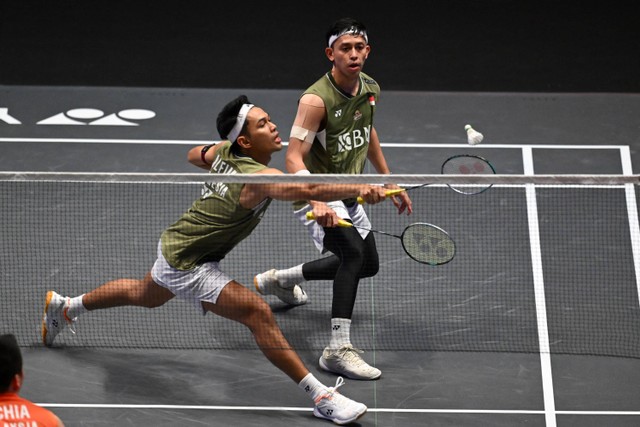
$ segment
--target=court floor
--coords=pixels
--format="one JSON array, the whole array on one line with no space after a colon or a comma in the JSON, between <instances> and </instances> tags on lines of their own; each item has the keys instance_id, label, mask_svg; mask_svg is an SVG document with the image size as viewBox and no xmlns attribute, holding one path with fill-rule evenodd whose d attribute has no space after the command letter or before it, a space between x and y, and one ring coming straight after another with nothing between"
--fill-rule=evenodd
<instances>
[{"instance_id":1,"label":"court floor","mask_svg":"<svg viewBox=\"0 0 640 427\"><path fill-rule=\"evenodd\" d=\"M76 338L66 334L57 348L47 349L38 345L40 301L29 301L26 309L17 303L0 305L0 332L5 332L13 317L25 315L19 331L27 368L23 396L53 409L68 426L113 425L209 425L274 426L286 423L297 426L329 425L312 416L310 403L290 380L269 364L257 350L141 349L84 347L71 345L91 333L91 326L80 327ZM383 348L366 351L365 356L383 370L383 377L376 382L348 381L340 391L369 405L369 413L358 422L363 426L603 426L632 426L640 423L640 358L529 351L424 350ZM470 151L490 159L501 174L633 174L638 168L637 116L640 111L640 96L613 94L574 94L385 92L375 119L388 162L395 173L438 173L438 164L449 154ZM238 90L9 87L0 85L0 171L195 172L185 159L188 147L218 138L214 130L215 115L224 103L242 92L269 111L284 136L288 135L298 93L294 91ZM541 219L554 213L568 235L549 241L543 229L537 247L528 239L510 255L497 251L482 274L492 278L536 272L535 255L531 265L513 266L496 257L528 257L536 247L542 262L562 251L580 249L589 257L592 249L573 239L570 224L584 230L600 212L578 218L549 208L559 201L546 199L540 190L536 204ZM629 307L629 341L637 343L640 308L638 304L637 253L625 243L622 250L621 265L601 266L603 276L618 277L620 266L628 269L627 300L611 302ZM508 215L532 207L524 202L503 215L487 215L503 190L497 188L494 194L476 203L487 205L474 218L493 232L531 232L531 224L521 215ZM48 275L34 264L33 272L43 279L24 284L12 282L13 272L8 266L0 276L1 287L12 291L26 285L44 294L50 287L73 289L60 275ZM553 312L567 302L553 300L554 289L545 286L549 324L543 327L550 335L537 338L536 347L554 346L558 327ZM322 329L323 306L319 304L288 311L273 307L279 320L312 318L310 328ZM632 239L637 231L637 189L620 191L623 225L628 224ZM317 367L318 350L303 349L299 353L312 372L328 385L336 379ZM108 332L116 336L153 334L140 313L140 323ZM485 134L485 141L478 147L467 147L464 125L469 123ZM379 282L384 282L397 273L398 263L382 262ZM287 208L278 207L264 220L288 233L280 214ZM555 276L564 278L561 269L545 268L545 283L553 283ZM522 297L531 307L539 296L524 288ZM98 284L69 277L74 286L89 289ZM586 304L596 308L611 303L597 295ZM377 239L382 255L393 252L388 242ZM540 328L541 312L534 306L531 322ZM460 279L474 276L458 264ZM575 277L576 299L585 286ZM283 152L271 164L283 169ZM401 311L401 301L390 300L385 303ZM601 333L612 333L619 327L613 322ZM456 283L459 288L473 288L478 283ZM3 264L11 259L5 242ZM241 278L248 284L252 271L246 271ZM108 319L111 314L102 312L98 319ZM390 335L401 334L399 330L384 330ZM254 267L258 270L271 267L266 264ZM469 335L469 342L482 339Z\"/></svg>"}]
</instances>

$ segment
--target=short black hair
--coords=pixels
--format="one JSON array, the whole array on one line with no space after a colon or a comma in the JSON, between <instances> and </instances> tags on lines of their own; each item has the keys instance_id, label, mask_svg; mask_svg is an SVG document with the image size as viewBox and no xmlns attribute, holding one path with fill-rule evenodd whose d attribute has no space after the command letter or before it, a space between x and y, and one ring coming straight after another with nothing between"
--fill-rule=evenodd
<instances>
[{"instance_id":1,"label":"short black hair","mask_svg":"<svg viewBox=\"0 0 640 427\"><path fill-rule=\"evenodd\" d=\"M216 122L218 133L222 139L226 139L229 133L236 124L237 117L243 104L251 104L246 95L240 95L225 105L218 115ZM247 123L246 120L240 133L242 135L246 130Z\"/></svg>"},{"instance_id":2,"label":"short black hair","mask_svg":"<svg viewBox=\"0 0 640 427\"><path fill-rule=\"evenodd\" d=\"M327 46L331 37L332 36L340 34L344 32L349 32L369 34L363 23L353 18L346 17L338 19L336 22L335 21L326 33L325 39Z\"/></svg>"},{"instance_id":3,"label":"short black hair","mask_svg":"<svg viewBox=\"0 0 640 427\"><path fill-rule=\"evenodd\" d=\"M7 391L15 375L22 371L23 364L21 352L16 339L14 335L10 334L6 334L1 336L0 337L0 393Z\"/></svg>"}]
</instances>

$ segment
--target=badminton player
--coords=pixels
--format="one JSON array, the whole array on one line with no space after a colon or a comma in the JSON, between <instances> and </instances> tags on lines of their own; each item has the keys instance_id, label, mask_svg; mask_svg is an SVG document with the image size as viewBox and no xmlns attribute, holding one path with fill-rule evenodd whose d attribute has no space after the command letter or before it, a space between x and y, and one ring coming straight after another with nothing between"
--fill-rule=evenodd
<instances>
[{"instance_id":1,"label":"badminton player","mask_svg":"<svg viewBox=\"0 0 640 427\"><path fill-rule=\"evenodd\" d=\"M384 199L384 189L378 186L358 185L327 186L307 184L230 184L207 184L202 195L181 218L162 233L158 246L157 259L150 272L142 279L120 279L109 282L85 294L72 298L64 297L53 291L48 291L42 327L44 345L51 346L61 330L74 325L78 317L93 310L130 305L154 308L164 304L176 296L191 302L204 314L210 312L241 323L250 329L257 344L268 360L290 377L315 403L314 415L343 425L362 416L368 410L365 405L345 397L336 391L344 383L340 377L334 387L328 387L319 382L308 370L283 335L267 303L258 295L226 275L218 263L257 226L272 199L288 200L305 199L333 200L361 196L369 203L377 203ZM282 149L281 139L276 126L264 110L251 104L245 96L240 96L225 106L217 118L217 128L221 137L227 140L216 145L195 147L189 152L189 158L195 156L214 173L283 173L268 166L272 154ZM288 288L289 297L294 299L293 291Z\"/></svg>"},{"instance_id":2,"label":"badminton player","mask_svg":"<svg viewBox=\"0 0 640 427\"><path fill-rule=\"evenodd\" d=\"M368 159L379 174L390 174L373 121L380 89L376 81L361 71L371 51L366 27L361 23L348 17L337 21L326 34L325 54L332 63L332 68L304 92L299 101L297 113L291 131L286 157L287 172L296 174L323 173L362 174ZM351 321L360 279L373 276L378 272L379 262L374 236L366 230L349 227L332 228L341 218L361 227L371 228L371 224L362 206L352 198L326 203L311 198L294 203L295 215L307 228L321 254L329 250L333 255L283 270L273 269L254 277L255 286L264 294L277 287L288 288L310 280L333 280L333 291L329 342L319 360L320 368L355 379L372 380L381 377L381 371L365 362L360 355L361 351L353 346L350 339ZM405 193L391 199L400 212L412 213L411 199ZM306 220L306 213L312 210L317 222ZM398 188L390 184L387 188Z\"/></svg>"}]
</instances>

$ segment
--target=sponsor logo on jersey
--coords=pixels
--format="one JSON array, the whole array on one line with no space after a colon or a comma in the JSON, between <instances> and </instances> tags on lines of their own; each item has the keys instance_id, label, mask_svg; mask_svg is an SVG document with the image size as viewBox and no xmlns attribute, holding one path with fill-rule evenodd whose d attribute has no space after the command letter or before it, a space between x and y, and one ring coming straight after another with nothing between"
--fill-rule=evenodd
<instances>
[{"instance_id":1,"label":"sponsor logo on jersey","mask_svg":"<svg viewBox=\"0 0 640 427\"><path fill-rule=\"evenodd\" d=\"M344 152L353 150L363 146L364 145L369 143L370 137L370 126L359 129L355 129L350 132L345 133L338 136L338 152Z\"/></svg>"}]
</instances>

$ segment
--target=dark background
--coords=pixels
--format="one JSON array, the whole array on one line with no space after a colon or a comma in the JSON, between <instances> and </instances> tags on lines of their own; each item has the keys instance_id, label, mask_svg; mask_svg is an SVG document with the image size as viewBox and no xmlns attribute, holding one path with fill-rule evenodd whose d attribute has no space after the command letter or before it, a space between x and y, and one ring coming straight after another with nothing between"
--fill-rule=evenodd
<instances>
[{"instance_id":1,"label":"dark background","mask_svg":"<svg viewBox=\"0 0 640 427\"><path fill-rule=\"evenodd\" d=\"M53 1L47 2L3 0L0 4L0 85L45 85L303 89L330 66L323 54L325 31L336 18L349 15L363 21L369 28L372 54L365 70L376 78L384 90L537 92L640 92L640 29L633 1L602 2L505 0L445 0L373 2L344 0L338 1L299 0L245 1L120 2Z\"/></svg>"}]
</instances>

